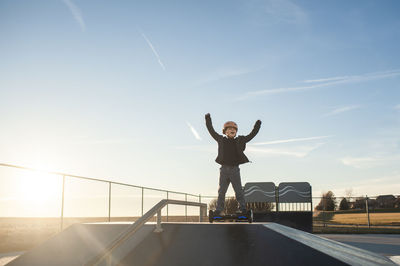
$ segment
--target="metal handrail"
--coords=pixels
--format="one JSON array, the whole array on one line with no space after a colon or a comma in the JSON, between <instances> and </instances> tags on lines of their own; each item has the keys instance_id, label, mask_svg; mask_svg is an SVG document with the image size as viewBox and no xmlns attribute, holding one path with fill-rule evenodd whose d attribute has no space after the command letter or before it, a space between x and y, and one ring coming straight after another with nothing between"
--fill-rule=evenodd
<instances>
[{"instance_id":1,"label":"metal handrail","mask_svg":"<svg viewBox=\"0 0 400 266\"><path fill-rule=\"evenodd\" d=\"M197 197L200 195L196 195L188 193L172 191L167 190L148 187L139 186L125 183L111 181L107 180L88 177L76 175L69 174L60 172L50 171L43 170L29 167L15 165L9 164L0 163L0 166L15 168L19 169L26 170L41 172L53 175L57 175L62 176L71 177L75 178L101 182L114 184L117 185L130 186L128 187L140 188L162 192L168 192L176 194L187 195L195 197Z\"/></svg>"},{"instance_id":2,"label":"metal handrail","mask_svg":"<svg viewBox=\"0 0 400 266\"><path fill-rule=\"evenodd\" d=\"M144 213L144 191L155 191L159 192L166 193L168 198L170 194L180 195L184 195L186 201L188 196L195 197L201 202L201 195L196 195L188 193L167 190L140 186L124 183L101 179L82 176L53 171L48 171L46 170L29 167L14 165L10 164L0 163L0 167L12 168L43 173L47 174L56 175L62 177L61 205L60 224L60 231L62 231L64 227L64 204L65 188L66 178L74 178L86 180L94 182L100 182L108 184L108 221L111 222L111 204L112 196L111 189L112 185L117 185L139 189L141 189L142 198L141 199L141 215L145 214ZM187 210L185 207L185 217L187 217ZM167 210L167 221L168 219L168 208Z\"/></svg>"},{"instance_id":3,"label":"metal handrail","mask_svg":"<svg viewBox=\"0 0 400 266\"><path fill-rule=\"evenodd\" d=\"M163 199L152 208L145 214L140 218L126 230L119 235L113 242L104 249L101 253L84 265L87 266L93 266L98 265L106 258L110 263L111 259L111 252L121 245L136 232L148 221L157 213L157 223L156 227L155 232L162 232L161 225L161 209L169 204L197 206L200 207L200 216L199 221L202 222L202 217L206 215L207 204L203 203L182 201L177 200Z\"/></svg>"}]
</instances>

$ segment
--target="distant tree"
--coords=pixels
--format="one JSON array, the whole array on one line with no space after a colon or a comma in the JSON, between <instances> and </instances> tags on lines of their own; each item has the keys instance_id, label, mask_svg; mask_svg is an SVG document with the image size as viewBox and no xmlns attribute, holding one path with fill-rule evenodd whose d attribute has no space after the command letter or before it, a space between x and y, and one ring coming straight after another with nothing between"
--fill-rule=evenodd
<instances>
[{"instance_id":1,"label":"distant tree","mask_svg":"<svg viewBox=\"0 0 400 266\"><path fill-rule=\"evenodd\" d=\"M238 203L234 197L228 197L225 200L224 214L232 214L236 213L239 209ZM214 199L210 201L209 205L209 209L211 210L215 210L217 205L217 199Z\"/></svg>"},{"instance_id":2,"label":"distant tree","mask_svg":"<svg viewBox=\"0 0 400 266\"><path fill-rule=\"evenodd\" d=\"M272 203L268 202L258 202L256 203L247 203L247 209L251 209L256 213L263 213L268 212L272 210L274 205Z\"/></svg>"},{"instance_id":3,"label":"distant tree","mask_svg":"<svg viewBox=\"0 0 400 266\"><path fill-rule=\"evenodd\" d=\"M347 210L349 209L349 205L347 200L348 199L344 198L340 201L339 208L339 210Z\"/></svg>"},{"instance_id":4,"label":"distant tree","mask_svg":"<svg viewBox=\"0 0 400 266\"><path fill-rule=\"evenodd\" d=\"M354 196L353 189L351 188L345 190L345 195L347 199L348 202L351 202L352 200L353 194Z\"/></svg>"},{"instance_id":5,"label":"distant tree","mask_svg":"<svg viewBox=\"0 0 400 266\"><path fill-rule=\"evenodd\" d=\"M328 191L322 195L321 201L319 203L315 208L316 210L325 211L334 211L336 207L336 199L333 192L332 191Z\"/></svg>"}]
</instances>

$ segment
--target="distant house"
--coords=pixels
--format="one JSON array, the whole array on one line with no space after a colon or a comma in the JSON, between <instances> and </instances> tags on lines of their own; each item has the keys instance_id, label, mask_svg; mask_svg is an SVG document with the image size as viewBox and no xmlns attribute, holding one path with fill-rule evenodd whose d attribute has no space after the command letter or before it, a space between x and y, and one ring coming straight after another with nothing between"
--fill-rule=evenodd
<instances>
[{"instance_id":1,"label":"distant house","mask_svg":"<svg viewBox=\"0 0 400 266\"><path fill-rule=\"evenodd\" d=\"M355 202L351 202L350 205L352 209L366 209L366 199L361 197L356 199ZM377 200L368 198L368 206L369 210L372 210L378 208L378 204Z\"/></svg>"},{"instance_id":2,"label":"distant house","mask_svg":"<svg viewBox=\"0 0 400 266\"><path fill-rule=\"evenodd\" d=\"M379 208L394 208L395 206L396 198L392 195L381 195L376 198L376 201Z\"/></svg>"},{"instance_id":3,"label":"distant house","mask_svg":"<svg viewBox=\"0 0 400 266\"><path fill-rule=\"evenodd\" d=\"M351 202L351 208L354 209L365 209L366 207L365 198L359 197L361 198L357 198L354 202Z\"/></svg>"},{"instance_id":4,"label":"distant house","mask_svg":"<svg viewBox=\"0 0 400 266\"><path fill-rule=\"evenodd\" d=\"M397 208L400 208L400 196L398 196L395 202L395 206L393 207Z\"/></svg>"}]
</instances>

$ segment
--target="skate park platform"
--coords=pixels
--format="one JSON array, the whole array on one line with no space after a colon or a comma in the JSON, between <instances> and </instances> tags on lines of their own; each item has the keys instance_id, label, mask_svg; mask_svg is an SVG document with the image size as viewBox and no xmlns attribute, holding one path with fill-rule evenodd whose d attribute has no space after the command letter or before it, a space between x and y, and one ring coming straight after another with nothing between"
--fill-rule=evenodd
<instances>
[{"instance_id":1,"label":"skate park platform","mask_svg":"<svg viewBox=\"0 0 400 266\"><path fill-rule=\"evenodd\" d=\"M113 251L110 265L242 265L396 265L386 257L371 252L317 236L309 233L274 223L219 223L215 224L201 223L162 223L162 232L155 232L157 225L148 223L141 227L121 245ZM132 223L103 223L99 224L79 224L73 225L41 245L15 259L7 265L108 265L106 260L93 264L93 259L113 242L115 238L132 225Z\"/></svg>"}]
</instances>

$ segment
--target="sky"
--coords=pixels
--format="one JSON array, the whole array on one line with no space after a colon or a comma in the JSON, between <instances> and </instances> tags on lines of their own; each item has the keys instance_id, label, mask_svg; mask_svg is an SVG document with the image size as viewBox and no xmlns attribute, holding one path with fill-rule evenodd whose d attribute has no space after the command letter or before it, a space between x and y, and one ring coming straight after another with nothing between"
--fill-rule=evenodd
<instances>
[{"instance_id":1,"label":"sky","mask_svg":"<svg viewBox=\"0 0 400 266\"><path fill-rule=\"evenodd\" d=\"M355 195L399 194L400 188L400 48L400 2L395 0L319 1L260 0L236 1L188 1L0 0L0 162L57 171L138 185L205 195L217 195L219 167L215 162L218 147L205 128L204 115L210 112L215 130L221 133L224 121L233 120L239 125L238 135L247 135L258 118L262 121L261 132L248 144L245 152L251 162L241 166L242 182L310 182L315 197L331 189L339 197L350 191ZM3 174L0 185L2 195L18 186L18 182L10 182L11 177Z\"/></svg>"}]
</instances>

